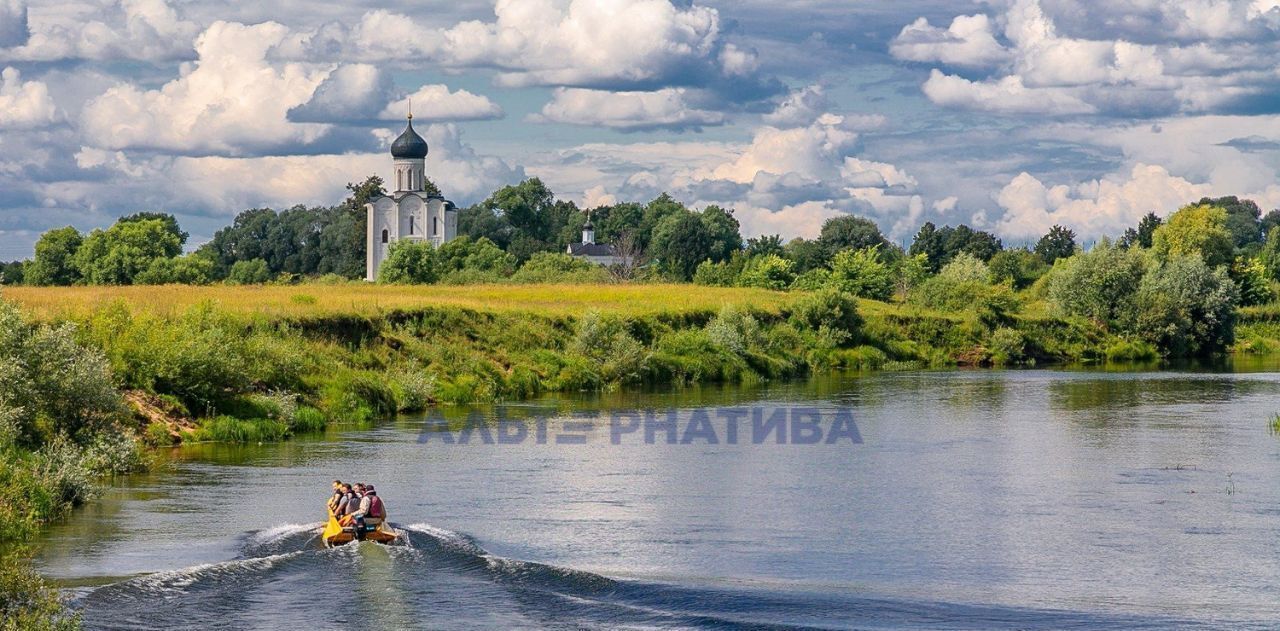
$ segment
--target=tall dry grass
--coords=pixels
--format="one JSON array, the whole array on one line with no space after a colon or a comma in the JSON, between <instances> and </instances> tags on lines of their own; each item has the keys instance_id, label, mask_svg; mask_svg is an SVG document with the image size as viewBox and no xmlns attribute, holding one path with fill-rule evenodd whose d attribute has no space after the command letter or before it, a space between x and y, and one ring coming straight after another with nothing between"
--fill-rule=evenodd
<instances>
[{"instance_id":1,"label":"tall dry grass","mask_svg":"<svg viewBox=\"0 0 1280 631\"><path fill-rule=\"evenodd\" d=\"M5 287L2 296L20 305L24 311L42 320L82 319L114 301L124 301L133 311L166 317L185 312L194 305L207 302L231 313L272 317L300 317L344 314L368 316L391 311L435 306L464 308L478 311L521 312L551 317L577 316L590 311L626 316L645 316L663 313L717 310L726 305L748 305L757 310L776 313L795 300L796 295L757 289L710 287L674 284L636 285L597 284L473 285L394 286L355 283L336 285L309 284L273 286L187 286L181 285L106 287Z\"/></svg>"}]
</instances>

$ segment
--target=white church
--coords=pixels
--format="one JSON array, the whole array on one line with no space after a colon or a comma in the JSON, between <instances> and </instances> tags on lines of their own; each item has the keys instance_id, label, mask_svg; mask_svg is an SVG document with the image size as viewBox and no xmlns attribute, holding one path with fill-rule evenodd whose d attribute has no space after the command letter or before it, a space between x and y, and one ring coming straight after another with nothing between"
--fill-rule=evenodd
<instances>
[{"instance_id":1,"label":"white church","mask_svg":"<svg viewBox=\"0 0 1280 631\"><path fill-rule=\"evenodd\" d=\"M425 159L428 153L428 146L425 140L414 131L410 113L406 129L391 145L394 168L394 179L385 187L393 191L388 195L375 198L366 204L367 218L367 237L366 280L375 282L381 264L388 256L391 244L401 240L428 242L436 247L456 237L458 212L454 204L437 193L428 193L425 189Z\"/></svg>"}]
</instances>

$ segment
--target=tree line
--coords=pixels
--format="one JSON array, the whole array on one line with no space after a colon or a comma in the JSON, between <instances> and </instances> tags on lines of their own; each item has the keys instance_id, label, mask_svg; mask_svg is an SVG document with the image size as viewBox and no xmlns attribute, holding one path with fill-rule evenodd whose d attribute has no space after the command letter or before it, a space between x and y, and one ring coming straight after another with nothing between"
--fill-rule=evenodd
<instances>
[{"instance_id":1,"label":"tree line","mask_svg":"<svg viewBox=\"0 0 1280 631\"><path fill-rule=\"evenodd\" d=\"M459 238L440 247L408 242L395 244L378 280L391 283L590 282L623 279L803 290L833 289L869 299L911 301L927 308L979 312L992 327L1018 310L1023 301L1045 299L1061 314L1087 317L1111 332L1137 335L1158 324L1176 333L1141 337L1160 352L1210 352L1229 343L1230 309L1272 300L1272 283L1280 279L1280 209L1263 214L1255 202L1234 197L1204 198L1163 219L1151 212L1114 240L1105 239L1085 253L1072 230L1055 225L1032 246L1006 248L997 235L965 225L922 225L906 249L889 241L873 220L848 214L825 221L817 238L784 240L778 234L744 239L732 210L713 205L693 210L665 193L646 203L622 202L589 210L598 242L615 244L631 261L624 269L606 269L566 255L566 245L577 242L589 215L570 201L559 200L538 178L501 188L480 203L459 210ZM347 187L350 195L337 206L246 210L194 251L183 253L188 237L171 214L144 212L123 217L110 227L83 234L71 227L49 230L38 240L32 260L0 264L0 282L36 285L94 285L294 282L306 278L360 279L365 273L365 202L384 193L383 180L374 176ZM1182 314L1177 324L1143 313L1142 300L1157 301L1157 289L1230 305L1174 305Z\"/></svg>"}]
</instances>

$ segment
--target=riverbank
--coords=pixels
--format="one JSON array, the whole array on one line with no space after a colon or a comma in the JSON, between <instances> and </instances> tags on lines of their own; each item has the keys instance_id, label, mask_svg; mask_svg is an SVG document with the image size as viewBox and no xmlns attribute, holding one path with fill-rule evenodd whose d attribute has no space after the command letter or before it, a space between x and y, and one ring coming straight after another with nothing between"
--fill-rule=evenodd
<instances>
[{"instance_id":1,"label":"riverbank","mask_svg":"<svg viewBox=\"0 0 1280 631\"><path fill-rule=\"evenodd\" d=\"M286 286L12 288L3 294L37 322L74 324L78 341L103 353L138 421L140 433L153 445L188 440L269 441L334 422L354 422L430 406L517 399L545 392L611 389L625 386L760 381L838 369L882 369L1059 362L1099 359L1113 354L1118 342L1084 323L1035 314L1006 316L995 322L977 315L942 313L908 305L856 299L840 294L668 285L559 285L383 286L346 284Z\"/></svg>"}]
</instances>

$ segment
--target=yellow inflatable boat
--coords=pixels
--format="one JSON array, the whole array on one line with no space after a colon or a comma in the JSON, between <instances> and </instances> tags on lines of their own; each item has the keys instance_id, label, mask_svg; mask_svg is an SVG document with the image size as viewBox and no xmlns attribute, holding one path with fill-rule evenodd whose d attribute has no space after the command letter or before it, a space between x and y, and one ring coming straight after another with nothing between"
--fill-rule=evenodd
<instances>
[{"instance_id":1,"label":"yellow inflatable boat","mask_svg":"<svg viewBox=\"0 0 1280 631\"><path fill-rule=\"evenodd\" d=\"M346 544L354 541L369 540L384 544L391 544L398 536L385 520L375 526L367 524L362 530L354 525L342 526L332 512L326 509L328 517L325 528L322 533L322 538L327 548Z\"/></svg>"}]
</instances>

